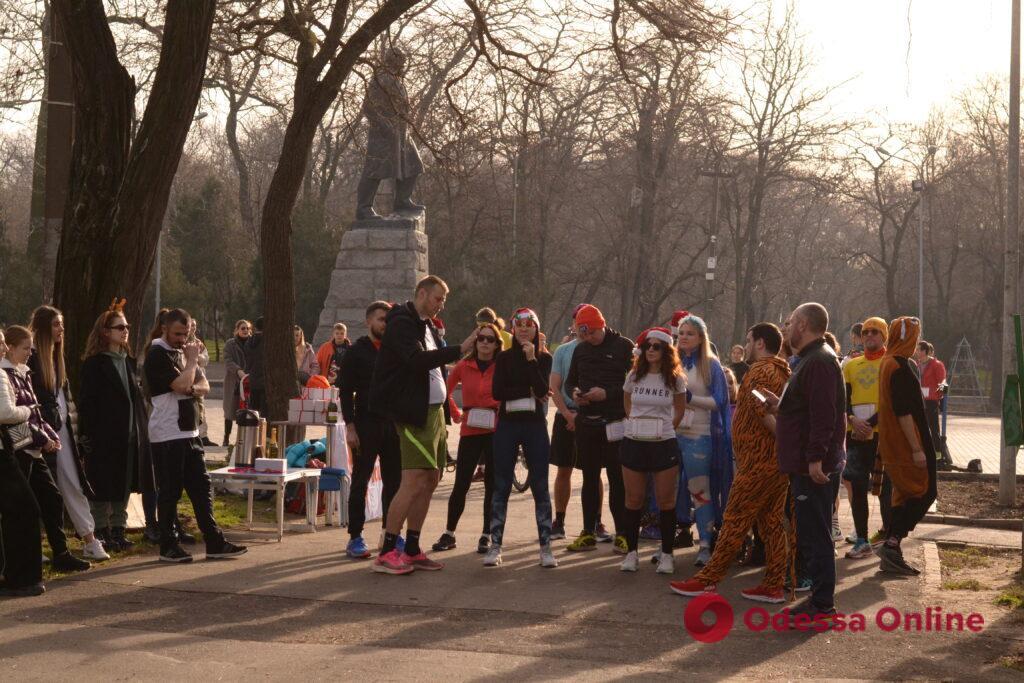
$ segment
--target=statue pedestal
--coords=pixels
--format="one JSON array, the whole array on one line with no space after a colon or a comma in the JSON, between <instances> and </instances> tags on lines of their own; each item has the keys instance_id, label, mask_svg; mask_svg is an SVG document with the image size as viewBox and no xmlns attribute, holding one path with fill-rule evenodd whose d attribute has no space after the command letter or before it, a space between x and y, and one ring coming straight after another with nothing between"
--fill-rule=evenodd
<instances>
[{"instance_id":1,"label":"statue pedestal","mask_svg":"<svg viewBox=\"0 0 1024 683\"><path fill-rule=\"evenodd\" d=\"M314 339L314 345L318 345L329 339L336 321L347 324L349 338L353 341L366 334L365 309L372 301L379 300L403 303L412 297L416 283L428 273L428 240L425 231L425 212L354 221L342 237L341 244Z\"/></svg>"}]
</instances>

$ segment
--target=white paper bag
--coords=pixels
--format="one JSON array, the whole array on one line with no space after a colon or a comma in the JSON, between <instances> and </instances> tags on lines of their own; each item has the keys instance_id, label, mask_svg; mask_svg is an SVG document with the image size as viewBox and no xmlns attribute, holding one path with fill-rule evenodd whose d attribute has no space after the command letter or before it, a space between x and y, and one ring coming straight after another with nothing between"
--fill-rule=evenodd
<instances>
[{"instance_id":1,"label":"white paper bag","mask_svg":"<svg viewBox=\"0 0 1024 683\"><path fill-rule=\"evenodd\" d=\"M609 443L621 441L623 439L625 432L625 420L619 420L617 421L606 424L606 438Z\"/></svg>"},{"instance_id":2,"label":"white paper bag","mask_svg":"<svg viewBox=\"0 0 1024 683\"><path fill-rule=\"evenodd\" d=\"M926 387L922 387L922 394L924 399L929 399L930 397L930 388Z\"/></svg>"},{"instance_id":3,"label":"white paper bag","mask_svg":"<svg viewBox=\"0 0 1024 683\"><path fill-rule=\"evenodd\" d=\"M494 430L496 426L496 414L493 409L479 408L470 408L466 416L466 424L471 427L490 430Z\"/></svg>"},{"instance_id":4,"label":"white paper bag","mask_svg":"<svg viewBox=\"0 0 1024 683\"><path fill-rule=\"evenodd\" d=\"M534 397L525 398L505 401L505 408L507 413L526 412L533 412L536 407Z\"/></svg>"}]
</instances>

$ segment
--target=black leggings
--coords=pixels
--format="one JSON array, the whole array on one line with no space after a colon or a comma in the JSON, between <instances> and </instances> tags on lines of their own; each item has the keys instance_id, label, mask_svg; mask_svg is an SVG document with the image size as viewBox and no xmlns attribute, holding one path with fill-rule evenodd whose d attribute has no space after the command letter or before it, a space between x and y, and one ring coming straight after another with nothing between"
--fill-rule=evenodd
<instances>
[{"instance_id":1,"label":"black leggings","mask_svg":"<svg viewBox=\"0 0 1024 683\"><path fill-rule=\"evenodd\" d=\"M482 463L485 467L482 535L490 535L491 506L494 486L493 444L493 434L489 434L461 436L458 447L455 480L448 504L447 530L454 533L465 508L466 498L477 465Z\"/></svg>"},{"instance_id":2,"label":"black leggings","mask_svg":"<svg viewBox=\"0 0 1024 683\"><path fill-rule=\"evenodd\" d=\"M602 468L606 470L609 487L608 500L617 535L626 530L623 478L618 458L619 442L607 442L604 425L589 425L578 419L576 426L576 439L578 458L582 464L583 480L581 493L585 532L593 533L600 513L602 484L600 475Z\"/></svg>"},{"instance_id":3,"label":"black leggings","mask_svg":"<svg viewBox=\"0 0 1024 683\"><path fill-rule=\"evenodd\" d=\"M33 494L32 489L13 453L9 449L0 447L0 570L9 588L19 588L36 584L42 580L42 573L40 529L40 509Z\"/></svg>"}]
</instances>

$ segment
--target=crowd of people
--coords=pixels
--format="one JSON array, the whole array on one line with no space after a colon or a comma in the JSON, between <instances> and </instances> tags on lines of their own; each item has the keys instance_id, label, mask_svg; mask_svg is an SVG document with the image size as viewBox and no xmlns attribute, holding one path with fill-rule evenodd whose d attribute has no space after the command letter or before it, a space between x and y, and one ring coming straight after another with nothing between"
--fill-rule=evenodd
<instances>
[{"instance_id":1,"label":"crowd of people","mask_svg":"<svg viewBox=\"0 0 1024 683\"><path fill-rule=\"evenodd\" d=\"M347 556L367 560L373 555L364 536L368 484L379 460L384 521L372 570L389 575L441 570L444 565L426 554L421 536L433 495L448 462L447 425L460 424L455 474L444 528L432 549L437 554L457 548L456 532L472 482L482 478L485 491L477 550L485 567L500 567L509 498L519 452L525 457L535 512L540 567L559 566L553 543L565 538L573 472L581 471L582 530L564 546L567 552L593 552L604 542L622 556L622 572L640 571L639 538L660 541L651 561L660 575L676 573L675 550L697 545L694 576L668 583L672 591L688 597L714 592L736 558L766 565L762 583L741 593L754 601L784 603L787 589L810 595L789 613L827 619L834 613L836 543L845 540L837 519L840 486L845 486L854 523L846 559L878 557L882 571L916 575L900 546L936 497L937 414L946 375L914 318L869 319L851 329L851 351L843 357L823 306L809 302L796 308L781 328L767 321L752 326L723 364L702 318L683 310L631 340L610 327L596 305L576 305L568 336L550 346L536 311L520 307L506 324L490 307L479 310L471 333L460 344L447 344L439 317L450 290L439 277L427 276L406 303L370 302L365 311L366 335L352 343L342 322L316 352L295 327L295 372L300 382L321 374L338 387L352 461ZM236 557L247 550L226 540L213 517L210 481L204 462L203 399L209 391L205 348L195 335L195 321L182 309L161 311L139 367L131 353L123 303L115 301L94 323L83 357L76 410L65 371L62 315L49 305L36 310L28 327L10 326L0 339L0 411L4 451L0 468L4 595L34 595L42 592L41 527L47 534L53 568L73 572L132 544L126 536L128 496L142 492L148 535L159 544L161 561L190 562L189 537L178 525L177 508L182 491L187 491L210 558ZM256 411L266 410L261 320L238 322L224 348L225 445L243 393ZM65 513L84 544L83 559L70 554L64 532ZM883 528L869 534L869 496L879 499ZM613 531L602 521L606 498ZM547 418L551 402L556 412L550 435ZM461 387L461 407L452 399Z\"/></svg>"},{"instance_id":2,"label":"crowd of people","mask_svg":"<svg viewBox=\"0 0 1024 683\"><path fill-rule=\"evenodd\" d=\"M130 326L123 312L124 301L115 301L96 320L87 339L78 380L78 404L73 400L65 363L63 314L52 306L37 307L28 326L10 325L0 335L0 438L0 542L3 579L0 595L16 597L38 595L45 590L41 575L44 561L58 571L82 571L135 544L126 535L129 495L142 493L148 538L158 543L162 561L183 562L193 559L181 544L194 544L196 539L182 529L176 511L183 489L189 495L209 558L236 557L247 550L226 540L213 517L210 481L204 461L203 400L210 387L203 369L209 358L197 337L194 319L181 309L161 311L146 348L141 371L130 351ZM83 542L82 558L71 554L65 532L65 517ZM51 556L43 556L40 527L44 528Z\"/></svg>"},{"instance_id":3,"label":"crowd of people","mask_svg":"<svg viewBox=\"0 0 1024 683\"><path fill-rule=\"evenodd\" d=\"M446 345L438 318L450 290L442 280L431 275L417 285L413 300L399 305L376 301L367 309L367 335L341 361L340 383L354 462L347 555L358 560L373 556L362 534L367 479L379 457L384 481L385 523L372 570L392 575L444 568L420 546L424 520L448 459L446 425L460 423L455 480L449 497L446 526L432 549L437 554L457 548L456 529L466 507L466 493L483 465L484 494L481 532L476 546L485 567L499 567L517 451L525 457L535 510L540 567L559 566L552 542L564 539L573 470L581 470L582 531L564 547L567 552L594 552L603 541L622 556L621 571L638 572L640 537L661 541L651 560L660 574L675 573L674 550L697 545L695 576L668 583L673 592L691 597L714 592L737 557L762 554L765 573L760 585L741 591L748 600L784 603L787 590L810 594L789 616L829 619L834 613L836 543L845 540L837 522L840 486L846 485L855 527L846 539L850 561L877 555L881 571L916 575L900 546L935 498L936 447L929 421L944 382L944 370L912 317L886 322L876 316L854 327L851 352L842 355L824 307L812 302L797 307L781 328L767 321L750 327L744 344L731 347L729 364L721 363L702 318L679 310L665 326L645 330L634 342L610 328L598 307L582 303L575 308L570 333L551 353L537 313L526 307L513 312L509 331L491 309L480 309L472 333L458 345ZM868 495L878 496L884 528L868 536ZM603 471L613 532L602 524L605 487ZM550 402L556 410L550 435L547 422ZM550 465L556 466L552 500L549 482ZM461 387L461 411L451 397Z\"/></svg>"}]
</instances>

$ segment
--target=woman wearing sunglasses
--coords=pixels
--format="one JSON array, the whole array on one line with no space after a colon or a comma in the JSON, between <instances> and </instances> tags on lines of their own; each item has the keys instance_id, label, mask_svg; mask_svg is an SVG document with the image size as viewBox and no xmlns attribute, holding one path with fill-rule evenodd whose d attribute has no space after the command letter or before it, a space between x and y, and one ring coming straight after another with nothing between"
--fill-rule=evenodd
<instances>
[{"instance_id":1,"label":"woman wearing sunglasses","mask_svg":"<svg viewBox=\"0 0 1024 683\"><path fill-rule=\"evenodd\" d=\"M129 326L122 311L123 301L114 304L97 318L88 338L81 368L79 423L79 446L83 453L87 475L95 494L90 506L97 533L109 551L128 550L134 543L126 537L128 497L133 492L154 492L154 478L147 436L145 407L140 393L136 363L129 353Z\"/></svg>"},{"instance_id":2,"label":"woman wearing sunglasses","mask_svg":"<svg viewBox=\"0 0 1024 683\"><path fill-rule=\"evenodd\" d=\"M540 566L556 567L557 563L551 551L550 542L552 511L548 483L549 455L550 444L547 429L547 401L552 358L543 348L538 316L531 309L521 308L512 316L513 332L512 348L499 354L497 358L493 388L494 397L501 402L498 427L494 437L494 466L495 492L492 504L491 545L484 559L484 566L498 566L502 560L502 544L508 501L511 490L517 447L522 446L527 461L529 487L534 498L536 519L540 546Z\"/></svg>"},{"instance_id":3,"label":"woman wearing sunglasses","mask_svg":"<svg viewBox=\"0 0 1024 683\"><path fill-rule=\"evenodd\" d=\"M680 454L675 432L686 410L686 381L668 329L658 327L643 332L637 340L636 359L624 385L624 405L627 416L624 438L620 446L620 462L622 466L625 500L626 537L628 552L620 567L622 571L634 572L638 571L638 539L642 510L646 498L648 476L653 474L655 498L658 504L661 535L661 551L658 557L657 573L670 574L674 572L673 537L676 525L676 497L679 472Z\"/></svg>"},{"instance_id":4,"label":"woman wearing sunglasses","mask_svg":"<svg viewBox=\"0 0 1024 683\"><path fill-rule=\"evenodd\" d=\"M462 387L462 415L453 417L461 426L457 457L455 481L448 503L448 513L446 530L432 547L435 553L456 548L455 530L465 507L466 496L472 482L475 469L481 463L485 468L483 514L483 526L477 549L478 554L487 552L489 545L490 521L494 476L492 445L499 405L492 395L492 386L495 373L495 359L501 347L500 331L496 324L484 322L479 325L473 349L466 358L458 362L448 376L447 383L449 396L460 383Z\"/></svg>"}]
</instances>

